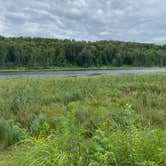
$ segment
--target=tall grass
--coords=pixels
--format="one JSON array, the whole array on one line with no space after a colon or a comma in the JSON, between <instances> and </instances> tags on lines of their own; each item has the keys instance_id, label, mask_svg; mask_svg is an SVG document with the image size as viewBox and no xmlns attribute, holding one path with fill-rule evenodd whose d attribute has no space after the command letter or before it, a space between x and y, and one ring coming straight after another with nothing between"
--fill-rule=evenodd
<instances>
[{"instance_id":1,"label":"tall grass","mask_svg":"<svg viewBox=\"0 0 166 166\"><path fill-rule=\"evenodd\" d=\"M126 75L82 77L76 78L22 79L0 80L0 113L1 117L0 122L0 146L2 150L0 157L0 165L20 165L24 166L35 165L51 166L56 165L76 165L85 166L83 165L96 166L118 165L145 166L166 165L166 78L166 74L148 74L146 75ZM11 152L5 157L6 151L10 146Z\"/></svg>"}]
</instances>

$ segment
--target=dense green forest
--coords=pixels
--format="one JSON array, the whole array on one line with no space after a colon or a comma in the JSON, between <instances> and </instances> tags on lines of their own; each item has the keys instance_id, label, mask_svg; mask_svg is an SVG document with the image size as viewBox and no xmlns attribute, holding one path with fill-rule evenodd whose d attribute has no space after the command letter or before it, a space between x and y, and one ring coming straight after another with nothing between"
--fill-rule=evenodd
<instances>
[{"instance_id":1,"label":"dense green forest","mask_svg":"<svg viewBox=\"0 0 166 166\"><path fill-rule=\"evenodd\" d=\"M85 67L94 66L125 66L123 65L132 66L166 66L166 45L160 45L137 43L130 42L108 41L100 41L92 42L69 40L63 40L55 39L22 37L16 38L10 38L0 37L0 67L31 67L40 67L63 66L81 66Z\"/></svg>"}]
</instances>

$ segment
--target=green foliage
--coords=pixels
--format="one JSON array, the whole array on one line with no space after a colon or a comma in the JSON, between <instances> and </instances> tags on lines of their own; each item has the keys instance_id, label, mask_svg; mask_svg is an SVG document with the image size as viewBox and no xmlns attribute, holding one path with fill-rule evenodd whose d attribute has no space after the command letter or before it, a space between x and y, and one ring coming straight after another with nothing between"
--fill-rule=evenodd
<instances>
[{"instance_id":1,"label":"green foliage","mask_svg":"<svg viewBox=\"0 0 166 166\"><path fill-rule=\"evenodd\" d=\"M0 119L0 148L4 148L14 144L23 139L24 139L26 134L24 130L20 128L21 127L17 124L15 124L11 121L3 119Z\"/></svg>"},{"instance_id":2,"label":"green foliage","mask_svg":"<svg viewBox=\"0 0 166 166\"><path fill-rule=\"evenodd\" d=\"M94 58L92 53L91 50L86 49L88 48L83 48L83 49L79 54L77 60L79 66L85 66L86 67L95 65L94 64Z\"/></svg>"},{"instance_id":3,"label":"green foliage","mask_svg":"<svg viewBox=\"0 0 166 166\"><path fill-rule=\"evenodd\" d=\"M64 165L79 166L96 166L100 165L107 166L113 165L122 166L162 166L166 165L166 118L165 114L166 108L165 104L166 100L166 74L147 74L145 75L125 75L81 77L72 78L18 79L0 80L0 113L1 117L0 124L0 145L3 149L0 155L0 165L15 166L43 165L44 166Z\"/></svg>"},{"instance_id":4,"label":"green foliage","mask_svg":"<svg viewBox=\"0 0 166 166\"><path fill-rule=\"evenodd\" d=\"M24 37L16 38L8 38L0 37L0 68L12 68L17 67L34 68L41 67L45 68L57 66L81 66L85 67L94 66L166 66L166 45L158 45L138 43L127 42L109 41L101 41L91 42L68 40L49 39L39 38L22 38Z\"/></svg>"}]
</instances>

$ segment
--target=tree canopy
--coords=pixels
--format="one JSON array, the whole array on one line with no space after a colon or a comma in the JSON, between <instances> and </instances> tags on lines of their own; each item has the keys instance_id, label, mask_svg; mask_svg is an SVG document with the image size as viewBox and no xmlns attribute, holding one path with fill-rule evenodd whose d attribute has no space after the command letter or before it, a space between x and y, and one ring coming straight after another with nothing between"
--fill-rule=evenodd
<instances>
[{"instance_id":1,"label":"tree canopy","mask_svg":"<svg viewBox=\"0 0 166 166\"><path fill-rule=\"evenodd\" d=\"M100 41L92 42L69 40L61 40L55 39L22 37L14 38L7 38L0 36L0 67L39 67L62 66L81 66L85 67L94 66L121 66L125 65L132 66L166 66L166 45L159 45L140 43L127 42L113 41Z\"/></svg>"}]
</instances>

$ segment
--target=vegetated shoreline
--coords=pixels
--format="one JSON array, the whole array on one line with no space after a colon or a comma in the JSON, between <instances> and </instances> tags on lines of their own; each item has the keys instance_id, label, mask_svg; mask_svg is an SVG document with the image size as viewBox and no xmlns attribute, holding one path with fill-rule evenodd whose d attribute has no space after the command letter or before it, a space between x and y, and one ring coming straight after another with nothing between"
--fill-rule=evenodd
<instances>
[{"instance_id":1,"label":"vegetated shoreline","mask_svg":"<svg viewBox=\"0 0 166 166\"><path fill-rule=\"evenodd\" d=\"M126 165L159 165L164 166L166 161L166 141L165 137L166 129L166 117L165 110L166 88L165 84L166 78L166 73L159 74L125 75L118 75L110 76L106 75L90 77L87 76L74 78L69 77L62 78L36 79L38 78L20 79L0 80L0 100L1 108L0 129L1 133L0 142L4 148L0 154L0 165L16 166L21 165L25 166L34 165L62 165L66 166L71 165Z\"/></svg>"},{"instance_id":2,"label":"vegetated shoreline","mask_svg":"<svg viewBox=\"0 0 166 166\"><path fill-rule=\"evenodd\" d=\"M82 71L99 70L129 70L150 69L155 69L166 68L164 67L156 66L146 67L142 67L128 66L114 67L110 66L112 67L105 66L101 67L80 67L74 66L72 67L45 67L47 68L41 67L29 68L25 67L11 68L0 68L0 73L15 72L38 72L42 71L40 72L49 71Z\"/></svg>"},{"instance_id":3,"label":"vegetated shoreline","mask_svg":"<svg viewBox=\"0 0 166 166\"><path fill-rule=\"evenodd\" d=\"M33 68L44 67L42 68L53 67L65 67L79 66L80 68L104 66L113 66L117 67L122 66L166 66L166 45L161 45L145 44L128 42L108 41L97 41L91 42L68 40L51 39L37 38L32 38L22 37L10 38L0 37L0 67L13 68L22 67Z\"/></svg>"}]
</instances>

